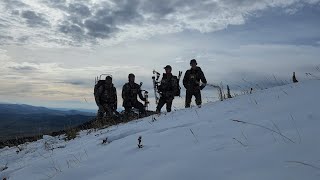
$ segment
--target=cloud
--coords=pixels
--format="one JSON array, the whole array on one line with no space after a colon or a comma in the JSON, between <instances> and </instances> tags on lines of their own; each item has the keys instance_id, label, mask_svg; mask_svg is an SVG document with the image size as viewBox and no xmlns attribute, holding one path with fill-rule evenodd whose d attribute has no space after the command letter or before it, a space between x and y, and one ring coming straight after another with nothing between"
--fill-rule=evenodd
<instances>
[{"instance_id":1,"label":"cloud","mask_svg":"<svg viewBox=\"0 0 320 180\"><path fill-rule=\"evenodd\" d=\"M21 17L25 19L28 25L29 26L31 27L44 26L48 25L48 21L44 18L42 14L37 13L33 11L28 10L26 11L21 12Z\"/></svg>"},{"instance_id":2,"label":"cloud","mask_svg":"<svg viewBox=\"0 0 320 180\"><path fill-rule=\"evenodd\" d=\"M0 49L0 81L1 87L0 93L2 97L7 97L25 98L44 100L77 100L85 98L90 102L94 102L93 95L93 89L95 81L94 80L96 76L105 73L109 73L114 75L114 83L120 93L123 85L127 80L128 72L134 72L139 78L137 79L145 82L151 78L144 76L144 68L139 66L108 66L102 65L98 66L78 67L65 67L61 64L57 63L29 62L16 62L9 56L7 51ZM144 87L152 88L147 83Z\"/></svg>"},{"instance_id":3,"label":"cloud","mask_svg":"<svg viewBox=\"0 0 320 180\"><path fill-rule=\"evenodd\" d=\"M24 72L29 71L33 71L38 70L38 69L32 66L26 66L20 65L16 66L13 66L7 67L16 71L23 71Z\"/></svg>"},{"instance_id":4,"label":"cloud","mask_svg":"<svg viewBox=\"0 0 320 180\"><path fill-rule=\"evenodd\" d=\"M7 9L12 10L16 8L26 7L29 6L20 0L11 0L9 1L4 1L2 2L4 7Z\"/></svg>"},{"instance_id":5,"label":"cloud","mask_svg":"<svg viewBox=\"0 0 320 180\"><path fill-rule=\"evenodd\" d=\"M113 57L117 57L115 61L101 61L101 63L91 66L77 66L76 62L81 62L83 59L77 59L67 67L64 63L37 62L27 61L27 59L21 59L21 62L15 62L7 51L0 50L0 74L1 94L10 97L14 96L25 97L32 97L36 99L56 100L83 99L84 96L88 101L93 102L93 97L92 93L94 85L94 79L101 74L112 74L114 83L120 93L123 84L127 82L127 75L132 72L136 74L136 83L143 82L143 88L153 93L151 77L153 68L163 73L163 67L167 64L171 64L174 69L174 74L177 74L178 70L184 71L189 68L189 59L194 56L206 75L209 83L218 83L222 82L229 85L234 89L241 90L249 87L253 84L258 84L262 87L268 87L277 85L274 76L280 81L290 81L291 74L295 70L299 76L307 72L315 72L315 70L301 69L302 66L315 67L319 66L319 47L309 46L283 45L274 45L270 44L260 45L244 45L227 49L217 46L212 46L210 50L202 47L210 47L208 43L196 44L203 51L190 52L189 48L177 49L174 54L171 47L165 48L159 54L166 54L169 56L163 56L161 62L153 61L147 63L147 60L156 58L158 54L154 54L153 49L159 49L149 45L148 48L153 56L141 53L145 50L145 44L140 47L137 43L132 50L130 45L129 50L137 53L135 54L125 54L124 57L130 56L138 60L132 63L140 65L131 65L127 62L122 64L119 59L121 59L116 48L111 49L102 54L98 54L99 57L105 57L109 55ZM96 52L92 52L91 56L85 57L85 59L95 59ZM54 51L54 54L59 54L63 49L59 51ZM125 48L120 46L119 53ZM73 52L70 57L78 52ZM43 60L43 55L38 58ZM31 50L30 55L35 54ZM35 55L31 59L36 60ZM69 57L68 53L63 55ZM184 56L173 56L179 54ZM110 52L116 53L113 56ZM22 88L26 86L26 91ZM61 57L56 56L57 60ZM137 54L141 56L134 56Z\"/></svg>"},{"instance_id":6,"label":"cloud","mask_svg":"<svg viewBox=\"0 0 320 180\"><path fill-rule=\"evenodd\" d=\"M13 37L4 35L0 35L0 44L4 44L12 42L14 39ZM1 24L0 26L1 28Z\"/></svg>"},{"instance_id":7,"label":"cloud","mask_svg":"<svg viewBox=\"0 0 320 180\"><path fill-rule=\"evenodd\" d=\"M59 0L39 1L16 0L12 1L5 1L0 2L0 8L1 12L0 19L0 33L15 38L4 41L0 41L3 44L28 43L34 43L41 46L45 46L57 44L67 46L71 45L80 46L97 43L106 44L112 44L133 39L139 39L148 38L156 35L180 32L188 30L197 31L204 33L211 32L223 29L231 25L237 25L244 24L249 17L254 16L256 12L265 10L269 8L279 7L289 14L295 13L305 4L318 5L319 0L276 0L272 1L266 0L244 0L240 1L230 0L204 0L200 1L194 0L166 0L162 1L128 0L89 0L73 1Z\"/></svg>"},{"instance_id":8,"label":"cloud","mask_svg":"<svg viewBox=\"0 0 320 180\"><path fill-rule=\"evenodd\" d=\"M89 7L85 5L80 3L73 3L75 4L70 4L69 7L69 11L71 14L78 15L80 17L89 17L91 14L91 12L89 8L87 8Z\"/></svg>"}]
</instances>

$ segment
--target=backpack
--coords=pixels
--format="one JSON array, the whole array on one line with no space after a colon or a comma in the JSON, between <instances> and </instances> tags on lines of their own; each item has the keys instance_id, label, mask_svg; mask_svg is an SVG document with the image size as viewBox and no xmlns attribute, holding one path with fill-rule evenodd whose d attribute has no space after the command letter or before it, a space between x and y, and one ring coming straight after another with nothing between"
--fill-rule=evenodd
<instances>
[{"instance_id":1,"label":"backpack","mask_svg":"<svg viewBox=\"0 0 320 180\"><path fill-rule=\"evenodd\" d=\"M105 84L105 79L102 79L102 77L107 76L111 76L112 78L112 75L108 74L102 74L99 76L95 77L95 81L94 92L94 96L96 100L98 95L97 92L98 94L98 90L100 86Z\"/></svg>"},{"instance_id":2,"label":"backpack","mask_svg":"<svg viewBox=\"0 0 320 180\"><path fill-rule=\"evenodd\" d=\"M169 85L170 87L174 87L175 85L176 89L172 89L171 92L172 90L174 94L171 94L175 96L180 96L181 87L179 85L179 81L178 77L173 75L170 79L169 81L166 81L166 85L164 85L162 81L163 80L162 78L161 83L157 88L159 93L162 93L168 91L167 86ZM163 77L165 79L167 79L166 75L164 72Z\"/></svg>"},{"instance_id":3,"label":"backpack","mask_svg":"<svg viewBox=\"0 0 320 180\"><path fill-rule=\"evenodd\" d=\"M98 80L94 87L94 95L96 102L98 99L98 89L101 87L99 86L103 86L105 84L105 80Z\"/></svg>"}]
</instances>

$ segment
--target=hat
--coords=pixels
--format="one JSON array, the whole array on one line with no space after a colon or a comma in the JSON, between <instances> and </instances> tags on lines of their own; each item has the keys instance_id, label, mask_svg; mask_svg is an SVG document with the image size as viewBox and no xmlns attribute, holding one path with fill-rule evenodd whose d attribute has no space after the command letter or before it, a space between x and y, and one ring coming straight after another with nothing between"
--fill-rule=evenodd
<instances>
[{"instance_id":1,"label":"hat","mask_svg":"<svg viewBox=\"0 0 320 180\"><path fill-rule=\"evenodd\" d=\"M108 80L106 79L112 80L112 77L108 75L108 77L107 75L105 79Z\"/></svg>"},{"instance_id":2,"label":"hat","mask_svg":"<svg viewBox=\"0 0 320 180\"><path fill-rule=\"evenodd\" d=\"M193 60L190 60L190 64L194 64L193 63L197 64L197 61L195 59L191 59Z\"/></svg>"},{"instance_id":3,"label":"hat","mask_svg":"<svg viewBox=\"0 0 320 180\"><path fill-rule=\"evenodd\" d=\"M134 77L136 76L132 73L131 73L127 76L129 77L127 78Z\"/></svg>"},{"instance_id":4,"label":"hat","mask_svg":"<svg viewBox=\"0 0 320 180\"><path fill-rule=\"evenodd\" d=\"M166 69L171 69L173 68L169 65L167 65L163 68Z\"/></svg>"}]
</instances>

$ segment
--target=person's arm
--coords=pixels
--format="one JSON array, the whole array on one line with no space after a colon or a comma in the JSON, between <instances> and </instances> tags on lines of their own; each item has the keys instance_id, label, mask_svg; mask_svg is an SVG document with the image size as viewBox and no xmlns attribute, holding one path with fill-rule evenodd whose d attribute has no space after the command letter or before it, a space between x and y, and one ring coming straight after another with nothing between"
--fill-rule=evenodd
<instances>
[{"instance_id":1,"label":"person's arm","mask_svg":"<svg viewBox=\"0 0 320 180\"><path fill-rule=\"evenodd\" d=\"M177 92L179 87L178 86L178 79L175 75L173 78L172 84L173 92L174 96Z\"/></svg>"},{"instance_id":2,"label":"person's arm","mask_svg":"<svg viewBox=\"0 0 320 180\"><path fill-rule=\"evenodd\" d=\"M127 88L126 84L125 84L122 89L122 97L124 101L126 99L127 89Z\"/></svg>"},{"instance_id":3,"label":"person's arm","mask_svg":"<svg viewBox=\"0 0 320 180\"><path fill-rule=\"evenodd\" d=\"M117 92L115 86L114 88L114 92L115 98L114 109L116 112L117 108Z\"/></svg>"},{"instance_id":4,"label":"person's arm","mask_svg":"<svg viewBox=\"0 0 320 180\"><path fill-rule=\"evenodd\" d=\"M189 75L189 70L187 70L184 76L183 81L183 85L187 90L188 84L188 75L189 77L188 73Z\"/></svg>"},{"instance_id":5,"label":"person's arm","mask_svg":"<svg viewBox=\"0 0 320 180\"><path fill-rule=\"evenodd\" d=\"M158 92L163 92L163 84L162 86L163 76L160 82L160 85L158 87Z\"/></svg>"},{"instance_id":6,"label":"person's arm","mask_svg":"<svg viewBox=\"0 0 320 180\"><path fill-rule=\"evenodd\" d=\"M201 90L206 86L207 82L207 81L204 74L202 70L200 68L200 79L202 83L201 87L200 88Z\"/></svg>"},{"instance_id":7,"label":"person's arm","mask_svg":"<svg viewBox=\"0 0 320 180\"><path fill-rule=\"evenodd\" d=\"M202 70L201 70L200 74L200 78L202 83L207 84L207 81L205 76Z\"/></svg>"},{"instance_id":8,"label":"person's arm","mask_svg":"<svg viewBox=\"0 0 320 180\"><path fill-rule=\"evenodd\" d=\"M101 85L98 89L95 96L95 100L97 105L98 106L102 105L100 104L101 102L100 101L101 95L103 92L102 93L103 89L103 85Z\"/></svg>"}]
</instances>

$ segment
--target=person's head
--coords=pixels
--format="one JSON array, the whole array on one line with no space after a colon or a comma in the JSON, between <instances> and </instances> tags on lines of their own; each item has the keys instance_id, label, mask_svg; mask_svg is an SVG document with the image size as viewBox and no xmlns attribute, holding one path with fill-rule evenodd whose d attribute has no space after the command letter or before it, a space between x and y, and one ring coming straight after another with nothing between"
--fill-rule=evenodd
<instances>
[{"instance_id":1,"label":"person's head","mask_svg":"<svg viewBox=\"0 0 320 180\"><path fill-rule=\"evenodd\" d=\"M131 72L128 76L129 83L130 82L135 82L135 75L132 73Z\"/></svg>"},{"instance_id":2,"label":"person's head","mask_svg":"<svg viewBox=\"0 0 320 180\"><path fill-rule=\"evenodd\" d=\"M169 65L165 66L164 68L166 72L166 74L170 74L172 70L172 67Z\"/></svg>"},{"instance_id":3,"label":"person's head","mask_svg":"<svg viewBox=\"0 0 320 180\"><path fill-rule=\"evenodd\" d=\"M195 59L191 59L193 60L190 60L190 65L192 69L195 69L197 66L197 61Z\"/></svg>"},{"instance_id":4,"label":"person's head","mask_svg":"<svg viewBox=\"0 0 320 180\"><path fill-rule=\"evenodd\" d=\"M108 77L107 75L105 80L106 84L109 84L107 85L112 84L112 77L108 75Z\"/></svg>"}]
</instances>

